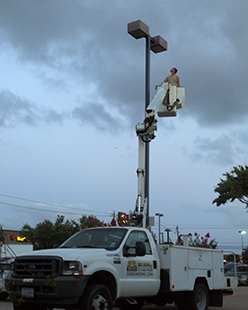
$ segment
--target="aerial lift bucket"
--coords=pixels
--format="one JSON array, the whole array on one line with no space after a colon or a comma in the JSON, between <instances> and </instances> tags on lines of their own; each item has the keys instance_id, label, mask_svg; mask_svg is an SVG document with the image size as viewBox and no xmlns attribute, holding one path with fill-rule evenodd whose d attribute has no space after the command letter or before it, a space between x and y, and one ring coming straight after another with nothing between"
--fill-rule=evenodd
<instances>
[{"instance_id":1,"label":"aerial lift bucket","mask_svg":"<svg viewBox=\"0 0 248 310\"><path fill-rule=\"evenodd\" d=\"M178 109L182 108L185 98L185 88L183 87L178 87L175 85L169 85L168 91L167 92L163 101L158 107L157 113L159 117L177 116L177 110Z\"/></svg>"}]
</instances>

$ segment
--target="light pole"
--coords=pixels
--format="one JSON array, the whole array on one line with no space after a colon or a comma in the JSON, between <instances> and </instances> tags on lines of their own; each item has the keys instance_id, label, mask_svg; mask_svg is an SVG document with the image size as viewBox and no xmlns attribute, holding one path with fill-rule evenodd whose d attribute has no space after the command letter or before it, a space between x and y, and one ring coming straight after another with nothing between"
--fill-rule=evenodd
<instances>
[{"instance_id":1,"label":"light pole","mask_svg":"<svg viewBox=\"0 0 248 310\"><path fill-rule=\"evenodd\" d=\"M145 38L146 40L146 52L145 75L145 109L147 108L150 102L150 49L155 53L163 52L167 50L167 42L160 36L151 37L149 33L149 26L140 20L128 23L127 32L131 35L136 39ZM147 199L147 211L146 226L149 227L149 145L148 140L145 146L145 196Z\"/></svg>"},{"instance_id":2,"label":"light pole","mask_svg":"<svg viewBox=\"0 0 248 310\"><path fill-rule=\"evenodd\" d=\"M159 217L159 231L158 235L159 233L159 238L158 239L160 245L160 218L164 216L164 215L160 213L156 213L155 215Z\"/></svg>"},{"instance_id":3,"label":"light pole","mask_svg":"<svg viewBox=\"0 0 248 310\"><path fill-rule=\"evenodd\" d=\"M170 239L169 234L171 231L171 229L166 228L165 230L167 234L167 241L165 242L170 243Z\"/></svg>"},{"instance_id":4,"label":"light pole","mask_svg":"<svg viewBox=\"0 0 248 310\"><path fill-rule=\"evenodd\" d=\"M247 234L246 233L246 231L245 230L242 230L238 232L242 235L241 236L242 247L241 256L243 253L243 235Z\"/></svg>"}]
</instances>

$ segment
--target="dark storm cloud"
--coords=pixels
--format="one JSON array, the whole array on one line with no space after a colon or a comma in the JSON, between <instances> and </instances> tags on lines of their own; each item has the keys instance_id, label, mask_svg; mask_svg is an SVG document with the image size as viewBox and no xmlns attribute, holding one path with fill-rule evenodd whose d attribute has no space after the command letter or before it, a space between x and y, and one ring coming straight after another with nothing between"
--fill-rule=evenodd
<instances>
[{"instance_id":1,"label":"dark storm cloud","mask_svg":"<svg viewBox=\"0 0 248 310\"><path fill-rule=\"evenodd\" d=\"M145 39L136 40L127 34L127 23L138 19L142 20L150 26L151 35L162 35L168 42L168 51L158 55L151 54L151 93L154 94L153 85L160 83L168 73L171 66L178 66L182 84L186 89L187 108L183 114L193 116L202 127L216 127L243 122L247 119L248 111L247 96L247 39L248 25L246 15L248 8L248 2L244 0L237 2L227 0L223 2L212 0L205 2L185 1L161 2L156 6L153 1L111 1L92 1L34 0L32 1L5 1L1 3L0 18L1 37L18 52L19 59L57 70L59 85L66 85L66 77L62 81L61 74L70 76L76 83L94 84L99 95L133 123L137 121L137 115L143 112L144 92L144 53ZM56 78L49 82L56 84ZM92 116L92 124L97 119ZM110 113L105 112L111 120ZM50 79L44 79L45 84Z\"/></svg>"},{"instance_id":2,"label":"dark storm cloud","mask_svg":"<svg viewBox=\"0 0 248 310\"><path fill-rule=\"evenodd\" d=\"M36 107L35 104L25 99L19 97L7 90L2 90L0 93L0 127L6 127L4 128L14 127L18 124L23 123L27 125L35 126L40 123L45 122L61 122L65 115L63 114L59 114L52 109L46 110L41 110Z\"/></svg>"},{"instance_id":3,"label":"dark storm cloud","mask_svg":"<svg viewBox=\"0 0 248 310\"><path fill-rule=\"evenodd\" d=\"M94 123L96 127L97 128L101 130L106 130L115 132L116 130L120 128L120 124L121 123L117 122L116 118L106 111L106 109L101 104L97 103L88 103L88 105L78 106L74 109L72 111L72 117L78 120L79 120L82 125Z\"/></svg>"},{"instance_id":4,"label":"dark storm cloud","mask_svg":"<svg viewBox=\"0 0 248 310\"><path fill-rule=\"evenodd\" d=\"M28 101L16 96L12 93L9 91L4 91L4 90L0 92L0 126L3 127L10 127L14 126L18 123L25 123L29 125L34 125L39 121L39 117L35 110L32 107L31 103Z\"/></svg>"},{"instance_id":5,"label":"dark storm cloud","mask_svg":"<svg viewBox=\"0 0 248 310\"><path fill-rule=\"evenodd\" d=\"M209 138L202 138L198 137L195 141L195 144L199 150L199 152L194 154L194 160L199 161L206 161L221 165L225 164L229 165L233 164L235 155L236 155L232 146L232 140L230 137L224 135L224 136L220 137L216 139L212 140Z\"/></svg>"},{"instance_id":6,"label":"dark storm cloud","mask_svg":"<svg viewBox=\"0 0 248 310\"><path fill-rule=\"evenodd\" d=\"M54 0L54 1L47 0L41 1L33 0L35 1L22 0L24 1L2 1L0 13L1 15L0 22L2 33L6 35L9 43L20 52L19 56L23 59L50 63L54 62L53 56L54 47L54 43L59 42L63 45L64 39L72 41L74 37L79 29L74 27L75 23L82 18L82 11L78 9L78 1L75 1L71 6L71 2Z\"/></svg>"},{"instance_id":7,"label":"dark storm cloud","mask_svg":"<svg viewBox=\"0 0 248 310\"><path fill-rule=\"evenodd\" d=\"M185 113L193 115L200 125L206 127L229 125L233 125L247 120L248 112L248 90L246 86L247 82L247 60L248 46L246 42L246 34L248 30L248 25L245 13L248 8L248 4L245 0L237 3L226 1L224 6L222 2L209 2L215 10L210 13L209 9L205 12L196 9L200 29L194 31L194 36L185 35L189 43L192 47L189 54L184 47L183 49L186 53L188 69L184 71L187 94L187 99L190 109L185 110Z\"/></svg>"},{"instance_id":8,"label":"dark storm cloud","mask_svg":"<svg viewBox=\"0 0 248 310\"><path fill-rule=\"evenodd\" d=\"M241 131L230 131L229 135L224 134L216 138L197 137L194 142L194 144L197 150L194 154L191 154L193 161L197 161L208 162L222 166L228 165L229 166L234 166L240 163L245 163L247 160L247 147L248 136L245 132Z\"/></svg>"}]
</instances>

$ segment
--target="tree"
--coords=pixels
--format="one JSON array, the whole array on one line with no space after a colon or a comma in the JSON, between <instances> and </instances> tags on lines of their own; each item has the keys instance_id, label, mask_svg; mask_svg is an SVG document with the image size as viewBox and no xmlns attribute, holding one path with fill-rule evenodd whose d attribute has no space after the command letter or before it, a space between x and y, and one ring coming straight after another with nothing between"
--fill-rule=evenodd
<instances>
[{"instance_id":1,"label":"tree","mask_svg":"<svg viewBox=\"0 0 248 310\"><path fill-rule=\"evenodd\" d=\"M226 173L222 175L225 176L225 179L220 179L221 181L222 182L218 183L214 190L215 192L219 194L219 196L212 201L213 205L214 203L218 206L219 206L228 202L233 202L237 198L240 202L245 204L247 209L248 207L248 166L242 166L240 165L236 167L233 167L233 169L230 173Z\"/></svg>"},{"instance_id":2,"label":"tree","mask_svg":"<svg viewBox=\"0 0 248 310\"><path fill-rule=\"evenodd\" d=\"M80 224L73 220L68 220L64 221L64 216L58 216L54 224L54 237L56 241L57 239L57 245L59 245L61 244L72 235L80 230Z\"/></svg>"},{"instance_id":3,"label":"tree","mask_svg":"<svg viewBox=\"0 0 248 310\"><path fill-rule=\"evenodd\" d=\"M243 249L242 254L242 258L243 262L247 264L248 262L248 247L247 246Z\"/></svg>"},{"instance_id":4,"label":"tree","mask_svg":"<svg viewBox=\"0 0 248 310\"><path fill-rule=\"evenodd\" d=\"M34 229L28 224L23 225L21 232L21 235L26 237L34 245L34 249L44 249L51 248L62 243L72 235L80 230L80 224L72 220L64 220L64 216L60 216L58 215L56 220L54 224L49 220L45 220L41 223L38 223Z\"/></svg>"},{"instance_id":5,"label":"tree","mask_svg":"<svg viewBox=\"0 0 248 310\"><path fill-rule=\"evenodd\" d=\"M228 262L234 262L236 258L236 263L240 262L240 256L239 254L235 254L235 256L232 254L227 254L229 255L224 255L224 257L227 263Z\"/></svg>"},{"instance_id":6,"label":"tree","mask_svg":"<svg viewBox=\"0 0 248 310\"><path fill-rule=\"evenodd\" d=\"M82 229L93 227L100 227L104 225L105 224L94 216L93 215L86 217L88 216L83 215L80 219L79 221L80 221Z\"/></svg>"},{"instance_id":7,"label":"tree","mask_svg":"<svg viewBox=\"0 0 248 310\"><path fill-rule=\"evenodd\" d=\"M27 224L23 225L21 232L20 232L22 236L24 236L34 245L34 249L45 249L52 248L56 245L58 246L75 233L81 229L86 229L84 228L103 226L108 224L105 224L94 216L93 215L89 216L83 215L78 221L72 220L65 220L64 216L58 215L54 224L49 220L45 220L42 222L37 224L35 228L33 228Z\"/></svg>"},{"instance_id":8,"label":"tree","mask_svg":"<svg viewBox=\"0 0 248 310\"><path fill-rule=\"evenodd\" d=\"M4 243L4 239L6 239L4 237L2 225L0 225L0 242Z\"/></svg>"}]
</instances>

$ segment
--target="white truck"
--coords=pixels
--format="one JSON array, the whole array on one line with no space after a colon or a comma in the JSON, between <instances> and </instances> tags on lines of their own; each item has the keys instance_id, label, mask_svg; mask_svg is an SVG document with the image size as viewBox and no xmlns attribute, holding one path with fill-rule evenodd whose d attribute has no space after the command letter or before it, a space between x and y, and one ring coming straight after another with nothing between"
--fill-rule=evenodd
<instances>
[{"instance_id":1,"label":"white truck","mask_svg":"<svg viewBox=\"0 0 248 310\"><path fill-rule=\"evenodd\" d=\"M8 287L10 298L13 302L14 310L42 310L58 308L70 310L111 310L114 302L120 310L140 310L145 303L152 303L158 306L162 306L168 303L175 303L179 310L207 310L209 306L222 307L223 290L231 293L236 284L237 278L226 278L224 274L223 253L219 250L191 247L187 245L187 240L183 245L176 245L169 242L156 242L150 229L146 228L146 199L144 195L145 161L145 144L155 137L154 132L156 128L156 116L175 116L178 108L182 107L184 99L184 89L165 83L158 87L156 94L148 108L146 117L143 123L136 126L136 132L139 139L138 195L134 211L129 214L129 226L122 227L118 226L85 229L72 236L57 249L42 250L20 255L16 258L13 264L13 273L8 282Z\"/></svg>"},{"instance_id":2,"label":"white truck","mask_svg":"<svg viewBox=\"0 0 248 310\"><path fill-rule=\"evenodd\" d=\"M31 252L33 249L33 245L30 243L26 244L23 243L19 244L4 244L0 245L0 257L3 258L13 257L27 252Z\"/></svg>"}]
</instances>

